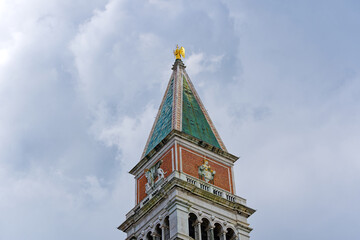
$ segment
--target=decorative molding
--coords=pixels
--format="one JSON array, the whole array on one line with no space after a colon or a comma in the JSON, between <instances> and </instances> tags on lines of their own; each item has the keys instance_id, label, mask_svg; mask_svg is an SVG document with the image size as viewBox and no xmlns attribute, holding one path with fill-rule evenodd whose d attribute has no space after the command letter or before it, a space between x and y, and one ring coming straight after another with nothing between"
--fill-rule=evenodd
<instances>
[{"instance_id":1,"label":"decorative molding","mask_svg":"<svg viewBox=\"0 0 360 240\"><path fill-rule=\"evenodd\" d=\"M203 151L206 150L208 154L219 157L225 162L232 163L232 164L239 158L223 150L208 144L190 135L176 130L172 130L158 145L145 156L141 159L139 163L132 169L128 172L135 176L139 169L151 159L155 158L160 154L158 153L163 151L164 146L168 146L169 142L175 141L173 137L178 137L181 142L180 138L187 141L182 141L186 146L189 143L194 144L194 146L200 147Z\"/></svg>"},{"instance_id":2,"label":"decorative molding","mask_svg":"<svg viewBox=\"0 0 360 240\"><path fill-rule=\"evenodd\" d=\"M141 219L152 210L155 206L159 204L163 201L167 199L167 195L176 190L186 191L204 200L211 201L216 205L221 206L243 216L247 218L253 214L255 210L250 208L243 204L227 200L222 197L218 196L200 188L194 186L194 185L183 180L178 177L178 173L174 172L168 177L167 181L162 184L158 187L159 190L142 206L138 205L127 214L127 220L117 228L126 232L131 226ZM175 197L170 202L176 201L180 200Z\"/></svg>"}]
</instances>

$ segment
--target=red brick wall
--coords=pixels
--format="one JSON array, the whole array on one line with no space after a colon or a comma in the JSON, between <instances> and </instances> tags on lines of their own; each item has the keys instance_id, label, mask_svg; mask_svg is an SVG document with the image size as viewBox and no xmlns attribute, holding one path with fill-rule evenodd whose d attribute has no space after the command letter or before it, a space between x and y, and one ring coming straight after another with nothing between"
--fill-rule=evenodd
<instances>
[{"instance_id":1,"label":"red brick wall","mask_svg":"<svg viewBox=\"0 0 360 240\"><path fill-rule=\"evenodd\" d=\"M168 152L164 154L162 158L159 158L163 161L160 167L164 170L165 173L165 177L168 177L172 172L172 162L173 160L172 155L175 154L175 152L172 153L171 149L175 149L174 148L173 146Z\"/></svg>"},{"instance_id":2,"label":"red brick wall","mask_svg":"<svg viewBox=\"0 0 360 240\"><path fill-rule=\"evenodd\" d=\"M226 165L211 158L205 157L205 160L207 160L209 165L210 165L211 169L216 171L214 179L214 185L218 187L233 193L232 178L231 167L227 166ZM182 171L185 173L197 178L199 178L198 171L198 167L204 163L204 155L198 153L179 145L179 150L181 153L181 157L182 167Z\"/></svg>"},{"instance_id":3,"label":"red brick wall","mask_svg":"<svg viewBox=\"0 0 360 240\"><path fill-rule=\"evenodd\" d=\"M168 177L172 172L173 157L171 156L174 154L175 154L174 147L173 145L169 150L160 157L158 161L163 161L160 167L164 170L165 174L165 177ZM147 195L145 192L145 185L147 182L147 180L145 176L145 173L143 173L137 180L137 203L141 202ZM172 149L174 153L172 155L172 151ZM155 181L157 180L156 178Z\"/></svg>"},{"instance_id":4,"label":"red brick wall","mask_svg":"<svg viewBox=\"0 0 360 240\"><path fill-rule=\"evenodd\" d=\"M137 181L137 203L141 202L140 201L146 197L145 189L145 185L147 182L147 180L144 173Z\"/></svg>"}]
</instances>

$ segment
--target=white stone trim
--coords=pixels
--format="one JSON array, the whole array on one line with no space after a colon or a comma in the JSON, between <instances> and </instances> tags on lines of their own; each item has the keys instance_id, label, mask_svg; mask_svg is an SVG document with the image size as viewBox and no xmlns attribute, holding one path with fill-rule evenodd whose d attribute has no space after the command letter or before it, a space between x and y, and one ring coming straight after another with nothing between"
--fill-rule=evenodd
<instances>
[{"instance_id":1,"label":"white stone trim","mask_svg":"<svg viewBox=\"0 0 360 240\"><path fill-rule=\"evenodd\" d=\"M135 177L135 206L138 202L138 187L137 189L138 186L137 185L138 181Z\"/></svg>"},{"instance_id":2,"label":"white stone trim","mask_svg":"<svg viewBox=\"0 0 360 240\"><path fill-rule=\"evenodd\" d=\"M235 168L231 167L232 176L233 190L234 195L236 195L236 191L235 180L234 169Z\"/></svg>"},{"instance_id":3,"label":"white stone trim","mask_svg":"<svg viewBox=\"0 0 360 240\"><path fill-rule=\"evenodd\" d=\"M232 179L230 172L231 168L232 167L228 168L227 167L229 181L230 191L231 192L233 193L232 182L231 183Z\"/></svg>"},{"instance_id":4,"label":"white stone trim","mask_svg":"<svg viewBox=\"0 0 360 240\"><path fill-rule=\"evenodd\" d=\"M172 173L175 169L175 165L174 160L175 162L174 153L174 148L176 147L172 148L171 147L171 152L172 158L171 163L172 161Z\"/></svg>"},{"instance_id":5,"label":"white stone trim","mask_svg":"<svg viewBox=\"0 0 360 240\"><path fill-rule=\"evenodd\" d=\"M174 169L178 170L178 153L177 148L178 150L177 142L176 142L174 137L175 145L175 164L176 168Z\"/></svg>"},{"instance_id":6,"label":"white stone trim","mask_svg":"<svg viewBox=\"0 0 360 240\"><path fill-rule=\"evenodd\" d=\"M182 173L182 148L183 147L179 146L179 152L180 166L179 168Z\"/></svg>"},{"instance_id":7,"label":"white stone trim","mask_svg":"<svg viewBox=\"0 0 360 240\"><path fill-rule=\"evenodd\" d=\"M246 205L246 200L224 189L214 185L192 176L183 172L180 172L177 177L187 182L196 186L197 187L216 195L228 200L231 201L245 205Z\"/></svg>"}]
</instances>

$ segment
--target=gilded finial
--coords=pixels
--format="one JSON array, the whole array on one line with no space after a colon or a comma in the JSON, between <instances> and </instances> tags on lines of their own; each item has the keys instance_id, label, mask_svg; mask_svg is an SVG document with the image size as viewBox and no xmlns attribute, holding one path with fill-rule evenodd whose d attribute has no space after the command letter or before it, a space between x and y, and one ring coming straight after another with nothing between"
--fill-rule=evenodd
<instances>
[{"instance_id":1,"label":"gilded finial","mask_svg":"<svg viewBox=\"0 0 360 240\"><path fill-rule=\"evenodd\" d=\"M179 48L179 47L177 44L176 50L173 51L174 55L176 59L181 59L181 55L184 59L185 57L185 51L184 47Z\"/></svg>"}]
</instances>

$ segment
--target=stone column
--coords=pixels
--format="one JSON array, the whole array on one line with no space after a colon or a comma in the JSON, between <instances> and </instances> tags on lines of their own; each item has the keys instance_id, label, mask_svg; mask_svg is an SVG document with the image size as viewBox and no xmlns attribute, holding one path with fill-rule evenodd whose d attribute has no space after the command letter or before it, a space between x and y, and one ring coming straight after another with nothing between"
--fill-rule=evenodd
<instances>
[{"instance_id":1,"label":"stone column","mask_svg":"<svg viewBox=\"0 0 360 240\"><path fill-rule=\"evenodd\" d=\"M208 240L214 240L214 228L212 227L211 226L208 230Z\"/></svg>"},{"instance_id":2,"label":"stone column","mask_svg":"<svg viewBox=\"0 0 360 240\"><path fill-rule=\"evenodd\" d=\"M167 227L165 225L161 225L162 234L161 239L161 240L165 240L165 232Z\"/></svg>"},{"instance_id":3,"label":"stone column","mask_svg":"<svg viewBox=\"0 0 360 240\"><path fill-rule=\"evenodd\" d=\"M201 221L196 221L194 225L195 231L195 239L197 240L201 240Z\"/></svg>"},{"instance_id":4,"label":"stone column","mask_svg":"<svg viewBox=\"0 0 360 240\"><path fill-rule=\"evenodd\" d=\"M165 229L165 240L169 240L170 238L170 230L168 225Z\"/></svg>"},{"instance_id":5,"label":"stone column","mask_svg":"<svg viewBox=\"0 0 360 240\"><path fill-rule=\"evenodd\" d=\"M238 240L242 240L241 234L238 230L237 239Z\"/></svg>"},{"instance_id":6,"label":"stone column","mask_svg":"<svg viewBox=\"0 0 360 240\"><path fill-rule=\"evenodd\" d=\"M153 240L160 240L161 238L159 237L161 237L158 233L154 232L151 234L153 238Z\"/></svg>"},{"instance_id":7,"label":"stone column","mask_svg":"<svg viewBox=\"0 0 360 240\"><path fill-rule=\"evenodd\" d=\"M222 231L222 233L220 235L220 240L226 240L226 234L227 232L226 231Z\"/></svg>"}]
</instances>

